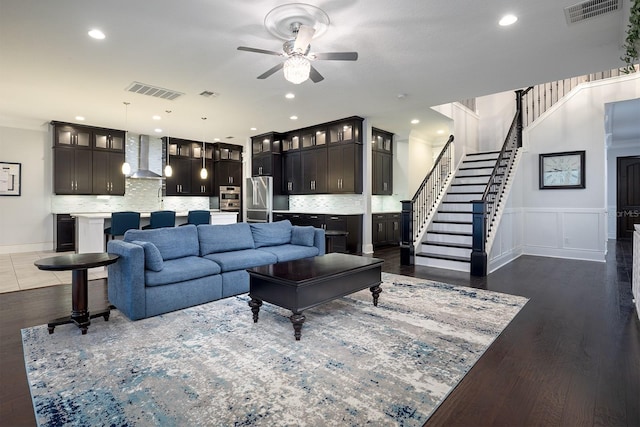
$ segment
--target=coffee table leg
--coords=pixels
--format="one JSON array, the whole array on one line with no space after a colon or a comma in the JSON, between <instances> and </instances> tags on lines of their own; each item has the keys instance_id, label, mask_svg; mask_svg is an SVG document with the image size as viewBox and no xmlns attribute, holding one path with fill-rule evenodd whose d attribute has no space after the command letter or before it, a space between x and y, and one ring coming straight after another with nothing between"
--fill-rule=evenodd
<instances>
[{"instance_id":1,"label":"coffee table leg","mask_svg":"<svg viewBox=\"0 0 640 427\"><path fill-rule=\"evenodd\" d=\"M254 323L258 323L258 316L260 308L262 304L262 301L258 299L252 297L252 298L248 303L248 304L251 308L251 310L253 314L253 319Z\"/></svg>"},{"instance_id":2,"label":"coffee table leg","mask_svg":"<svg viewBox=\"0 0 640 427\"><path fill-rule=\"evenodd\" d=\"M300 340L301 336L301 332L302 326L306 318L302 313L296 313L294 312L290 317L290 321L292 322L294 330L294 336L296 340Z\"/></svg>"},{"instance_id":3,"label":"coffee table leg","mask_svg":"<svg viewBox=\"0 0 640 427\"><path fill-rule=\"evenodd\" d=\"M374 306L376 306L378 305L378 301L379 295L382 291L381 287L378 285L377 285L370 288L371 294L372 292Z\"/></svg>"}]
</instances>

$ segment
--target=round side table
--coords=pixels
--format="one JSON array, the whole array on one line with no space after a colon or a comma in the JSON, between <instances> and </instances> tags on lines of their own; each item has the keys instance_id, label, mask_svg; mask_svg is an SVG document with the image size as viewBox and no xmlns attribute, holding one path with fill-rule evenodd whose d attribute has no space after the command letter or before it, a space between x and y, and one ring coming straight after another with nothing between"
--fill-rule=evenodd
<instances>
[{"instance_id":1,"label":"round side table","mask_svg":"<svg viewBox=\"0 0 640 427\"><path fill-rule=\"evenodd\" d=\"M48 330L51 335L54 331L54 328L59 325L71 323L75 323L81 330L83 335L87 333L87 329L90 324L90 318L103 317L107 322L110 314L110 308L91 314L88 312L88 268L106 266L114 263L119 259L119 255L103 253L83 253L81 254L74 254L62 255L38 260L33 264L41 270L56 271L65 271L72 270L72 311L70 317L66 317L54 320L48 323Z\"/></svg>"}]
</instances>

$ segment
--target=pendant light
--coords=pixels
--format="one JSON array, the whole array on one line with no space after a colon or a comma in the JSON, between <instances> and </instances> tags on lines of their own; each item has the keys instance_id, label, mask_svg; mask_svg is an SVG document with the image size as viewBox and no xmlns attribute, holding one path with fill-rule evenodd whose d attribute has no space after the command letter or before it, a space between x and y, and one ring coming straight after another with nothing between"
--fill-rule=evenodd
<instances>
[{"instance_id":1,"label":"pendant light","mask_svg":"<svg viewBox=\"0 0 640 427\"><path fill-rule=\"evenodd\" d=\"M207 168L206 170L205 163L205 144L204 131L203 134L203 138L201 155L202 159L202 170L201 168L200 175L201 179L207 179L208 175ZM203 123L207 119L206 117L202 117ZM203 127L204 129L204 124Z\"/></svg>"},{"instance_id":2,"label":"pendant light","mask_svg":"<svg viewBox=\"0 0 640 427\"><path fill-rule=\"evenodd\" d=\"M130 103L126 101L122 103L125 105L125 149L126 147L127 136L128 118L128 105L130 105ZM121 168L122 173L126 176L128 176L131 172L131 167L129 163L125 161L122 165Z\"/></svg>"},{"instance_id":3,"label":"pendant light","mask_svg":"<svg viewBox=\"0 0 640 427\"><path fill-rule=\"evenodd\" d=\"M170 138L171 137L167 136L166 147L166 164L164 169L164 173L165 177L171 177L172 175L172 166L171 166L169 161L170 151ZM172 110L165 110L166 114L167 112L167 118L171 111Z\"/></svg>"}]
</instances>

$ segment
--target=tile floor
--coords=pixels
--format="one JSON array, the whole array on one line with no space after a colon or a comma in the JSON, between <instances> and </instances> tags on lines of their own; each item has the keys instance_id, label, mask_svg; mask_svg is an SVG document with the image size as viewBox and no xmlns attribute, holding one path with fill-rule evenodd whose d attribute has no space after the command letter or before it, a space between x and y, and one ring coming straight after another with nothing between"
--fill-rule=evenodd
<instances>
[{"instance_id":1,"label":"tile floor","mask_svg":"<svg viewBox=\"0 0 640 427\"><path fill-rule=\"evenodd\" d=\"M57 272L49 271L41 271L34 265L34 261L44 258L65 254L64 252L44 251L40 252L19 253L7 254L0 254L0 293L10 292L47 286L71 283L71 271L61 271ZM104 272L89 272L88 276L89 280L107 277L107 273L105 268Z\"/></svg>"}]
</instances>

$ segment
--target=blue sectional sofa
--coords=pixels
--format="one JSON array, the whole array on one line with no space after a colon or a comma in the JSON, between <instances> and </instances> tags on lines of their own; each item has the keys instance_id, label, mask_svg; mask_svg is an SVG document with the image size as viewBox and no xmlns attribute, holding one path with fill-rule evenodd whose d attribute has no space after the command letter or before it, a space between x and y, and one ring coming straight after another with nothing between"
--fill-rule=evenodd
<instances>
[{"instance_id":1,"label":"blue sectional sofa","mask_svg":"<svg viewBox=\"0 0 640 427\"><path fill-rule=\"evenodd\" d=\"M137 320L239 294L249 292L249 276L245 269L279 262L321 255L325 253L324 230L312 227L292 226L289 220L256 224L242 223L223 225L194 225L146 230L130 230L125 233L123 240L108 241L107 252L121 256L118 261L108 267L108 295L110 303L132 320Z\"/></svg>"}]
</instances>

